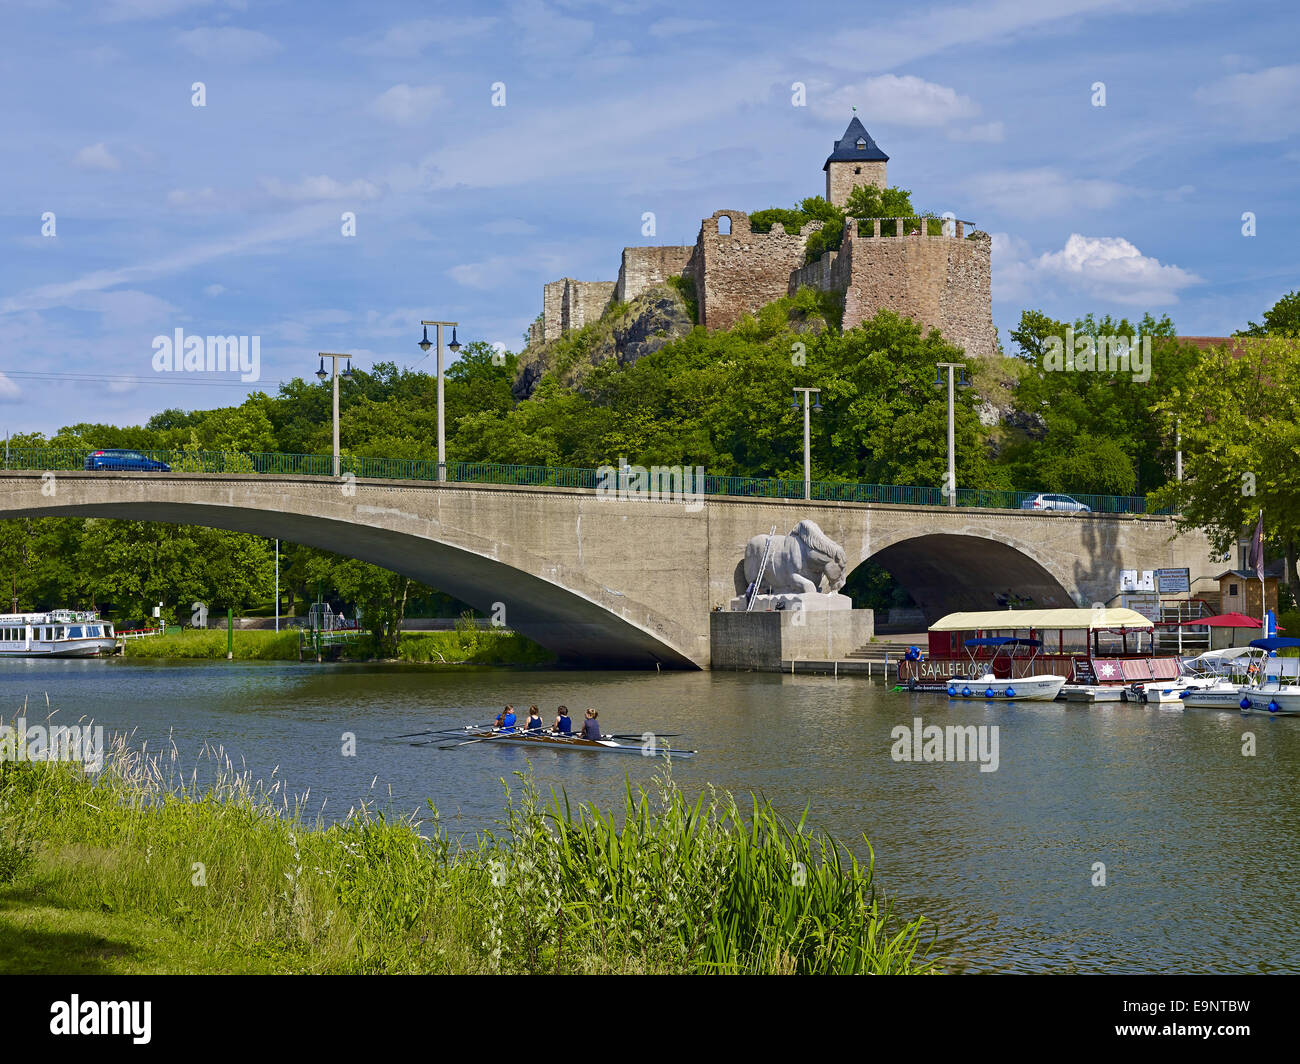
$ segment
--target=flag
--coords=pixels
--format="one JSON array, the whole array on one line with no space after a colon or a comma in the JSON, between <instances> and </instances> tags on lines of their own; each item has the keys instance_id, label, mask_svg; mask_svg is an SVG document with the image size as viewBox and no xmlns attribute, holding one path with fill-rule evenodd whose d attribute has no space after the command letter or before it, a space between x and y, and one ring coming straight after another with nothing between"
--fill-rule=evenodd
<instances>
[{"instance_id":1,"label":"flag","mask_svg":"<svg viewBox=\"0 0 1300 1064\"><path fill-rule=\"evenodd\" d=\"M1249 567L1253 568L1259 580L1264 581L1263 523L1263 514L1262 509L1252 538L1248 561Z\"/></svg>"}]
</instances>

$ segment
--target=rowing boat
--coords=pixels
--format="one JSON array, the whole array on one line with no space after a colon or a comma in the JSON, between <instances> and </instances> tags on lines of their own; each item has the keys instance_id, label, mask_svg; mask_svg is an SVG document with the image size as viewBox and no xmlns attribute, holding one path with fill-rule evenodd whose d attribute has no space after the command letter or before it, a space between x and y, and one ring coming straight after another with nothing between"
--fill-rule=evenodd
<instances>
[{"instance_id":1,"label":"rowing boat","mask_svg":"<svg viewBox=\"0 0 1300 1064\"><path fill-rule=\"evenodd\" d=\"M467 729L446 733L448 739L457 738L464 740L459 745L486 741L514 743L560 749L576 749L599 753L622 753L649 757L664 756L675 758L692 757L698 751L690 750L678 750L658 741L649 741L634 743L621 743L612 739L589 740L576 735L566 735L550 732L503 732L493 729Z\"/></svg>"}]
</instances>

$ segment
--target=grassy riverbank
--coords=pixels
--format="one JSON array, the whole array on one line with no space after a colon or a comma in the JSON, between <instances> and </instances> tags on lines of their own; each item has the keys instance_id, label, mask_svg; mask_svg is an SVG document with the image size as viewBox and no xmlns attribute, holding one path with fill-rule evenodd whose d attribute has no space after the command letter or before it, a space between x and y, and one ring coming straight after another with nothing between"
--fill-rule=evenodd
<instances>
[{"instance_id":1,"label":"grassy riverbank","mask_svg":"<svg viewBox=\"0 0 1300 1064\"><path fill-rule=\"evenodd\" d=\"M418 823L358 808L341 824L306 823L277 784L265 787L221 764L216 784L201 790L172 776L176 753L150 758L118 744L95 779L70 764L0 763L0 972L128 973L145 972L567 972L915 972L928 970L920 921L903 922L875 893L871 867L860 865L831 839L786 821L758 802L745 815L725 793L711 793L690 805L665 772L648 793L628 791L627 808L616 817L560 800L544 803L526 778L507 796L502 831L467 849L452 844L433 818Z\"/></svg>"},{"instance_id":2,"label":"grassy riverbank","mask_svg":"<svg viewBox=\"0 0 1300 1064\"><path fill-rule=\"evenodd\" d=\"M423 632L402 634L398 648L400 661L431 664L544 665L554 662L554 655L522 635L490 629L461 631ZM132 639L125 642L124 654L129 657L163 659L226 659L228 634L223 630L186 630L178 633ZM299 635L296 630L278 632L254 629L234 632L233 651L236 660L299 660ZM364 636L344 652L345 660L369 660L373 658L371 638Z\"/></svg>"}]
</instances>

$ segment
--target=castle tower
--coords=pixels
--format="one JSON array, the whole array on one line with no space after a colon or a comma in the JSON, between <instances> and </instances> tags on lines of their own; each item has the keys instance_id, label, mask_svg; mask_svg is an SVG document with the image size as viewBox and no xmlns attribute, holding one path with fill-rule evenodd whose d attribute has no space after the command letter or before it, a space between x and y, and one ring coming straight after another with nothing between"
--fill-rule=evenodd
<instances>
[{"instance_id":1,"label":"castle tower","mask_svg":"<svg viewBox=\"0 0 1300 1064\"><path fill-rule=\"evenodd\" d=\"M886 164L889 158L875 143L858 118L854 116L842 137L836 143L823 168L826 173L826 199L835 206L844 207L854 187L869 184L881 189L886 188Z\"/></svg>"}]
</instances>

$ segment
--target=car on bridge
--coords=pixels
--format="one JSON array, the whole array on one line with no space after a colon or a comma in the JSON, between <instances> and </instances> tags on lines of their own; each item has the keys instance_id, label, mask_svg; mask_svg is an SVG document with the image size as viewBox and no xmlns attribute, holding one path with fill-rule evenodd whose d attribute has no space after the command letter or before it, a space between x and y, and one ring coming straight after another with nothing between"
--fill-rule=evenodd
<instances>
[{"instance_id":1,"label":"car on bridge","mask_svg":"<svg viewBox=\"0 0 1300 1064\"><path fill-rule=\"evenodd\" d=\"M1026 510L1076 512L1092 512L1090 507L1067 495L1039 493L1031 496L1022 501L1020 508Z\"/></svg>"},{"instance_id":2,"label":"car on bridge","mask_svg":"<svg viewBox=\"0 0 1300 1064\"><path fill-rule=\"evenodd\" d=\"M85 459L84 467L86 471L113 470L170 472L172 468L166 463L149 458L138 451L126 449L102 449L91 452Z\"/></svg>"}]
</instances>

